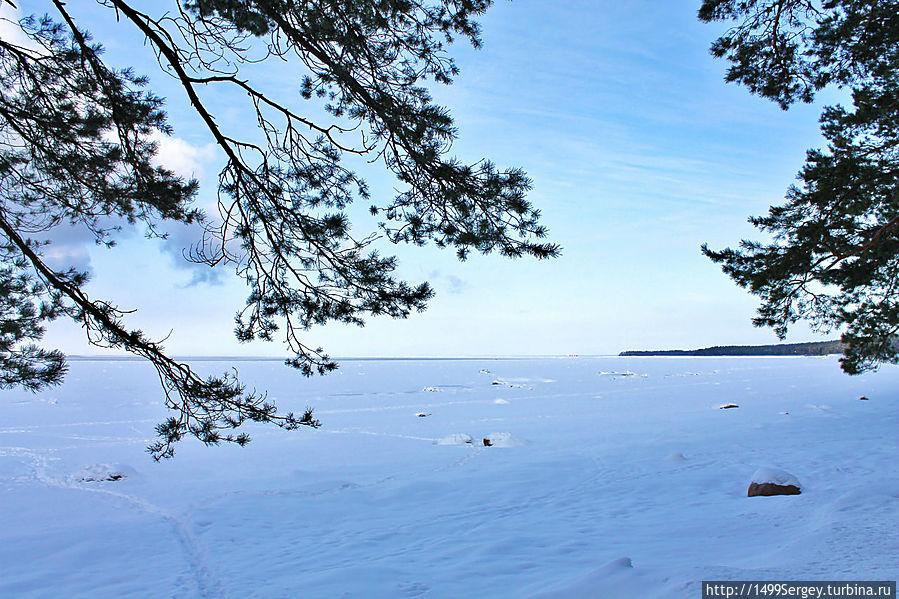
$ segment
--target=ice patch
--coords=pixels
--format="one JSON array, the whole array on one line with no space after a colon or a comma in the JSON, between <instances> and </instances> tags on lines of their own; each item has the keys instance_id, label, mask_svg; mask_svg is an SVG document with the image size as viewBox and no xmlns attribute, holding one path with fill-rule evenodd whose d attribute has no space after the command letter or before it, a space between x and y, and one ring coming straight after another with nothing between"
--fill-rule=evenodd
<instances>
[{"instance_id":1,"label":"ice patch","mask_svg":"<svg viewBox=\"0 0 899 599\"><path fill-rule=\"evenodd\" d=\"M494 399L494 404L499 405L508 405L510 402L508 400L502 399L496 399L495 401Z\"/></svg>"}]
</instances>

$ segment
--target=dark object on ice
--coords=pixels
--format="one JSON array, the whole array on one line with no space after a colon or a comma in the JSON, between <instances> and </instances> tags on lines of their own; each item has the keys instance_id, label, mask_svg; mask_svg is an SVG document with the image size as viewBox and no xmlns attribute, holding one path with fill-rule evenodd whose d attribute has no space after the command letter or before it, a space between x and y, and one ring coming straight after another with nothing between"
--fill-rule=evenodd
<instances>
[{"instance_id":1,"label":"dark object on ice","mask_svg":"<svg viewBox=\"0 0 899 599\"><path fill-rule=\"evenodd\" d=\"M87 474L81 477L81 482L114 482L125 478L125 474L118 472L112 472L105 475L99 474Z\"/></svg>"},{"instance_id":2,"label":"dark object on ice","mask_svg":"<svg viewBox=\"0 0 899 599\"><path fill-rule=\"evenodd\" d=\"M862 396L857 399L864 401L868 401L868 398L866 396Z\"/></svg>"},{"instance_id":3,"label":"dark object on ice","mask_svg":"<svg viewBox=\"0 0 899 599\"><path fill-rule=\"evenodd\" d=\"M488 438L483 438L483 445L486 446L491 446L493 445L492 441Z\"/></svg>"},{"instance_id":4,"label":"dark object on ice","mask_svg":"<svg viewBox=\"0 0 899 599\"><path fill-rule=\"evenodd\" d=\"M719 409L729 409L736 408L740 407L736 404L730 403L731 404L726 404L719 406Z\"/></svg>"},{"instance_id":5,"label":"dark object on ice","mask_svg":"<svg viewBox=\"0 0 899 599\"><path fill-rule=\"evenodd\" d=\"M747 497L762 496L789 495L797 495L802 493L798 486L792 484L782 485L771 483L760 483L752 482L749 487Z\"/></svg>"},{"instance_id":6,"label":"dark object on ice","mask_svg":"<svg viewBox=\"0 0 899 599\"><path fill-rule=\"evenodd\" d=\"M492 383L492 385L503 385L504 383L498 380L494 380Z\"/></svg>"}]
</instances>

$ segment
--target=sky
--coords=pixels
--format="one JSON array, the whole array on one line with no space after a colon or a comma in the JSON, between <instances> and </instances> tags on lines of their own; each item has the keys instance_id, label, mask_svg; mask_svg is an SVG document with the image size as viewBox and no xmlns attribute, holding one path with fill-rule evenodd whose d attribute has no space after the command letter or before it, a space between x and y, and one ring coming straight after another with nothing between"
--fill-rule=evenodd
<instances>
[{"instance_id":1,"label":"sky","mask_svg":"<svg viewBox=\"0 0 899 599\"><path fill-rule=\"evenodd\" d=\"M382 245L379 250L399 256L399 275L411 282L430 281L437 293L426 311L402 320L371 318L364 328L331 324L306 331L306 345L323 347L332 356L606 355L629 349L665 349L778 342L772 331L751 326L757 300L738 287L699 251L703 242L717 249L761 236L745 220L780 202L803 162L807 148L822 146L817 122L822 102L835 102L836 95L786 111L723 80L727 64L710 56L708 46L725 27L700 23L696 18L699 0L497 1L480 20L484 45L477 51L460 42L450 48L461 72L451 87L432 87L434 98L451 109L460 134L452 153L468 163L488 157L500 167L521 166L535 182L529 198L541 211L551 240L563 246L560 258L544 261L476 255L460 263L451 249ZM200 268L183 260L182 250L194 240L192 232L172 225L169 240L147 240L136 230L122 232L114 249L94 246L83 232L56 231L47 257L53 265L73 264L90 270L89 294L134 311L125 322L155 338L166 338L165 347L174 355L283 356L287 350L280 342L240 344L233 337L233 314L244 305L247 289L232 271ZM165 98L174 137L160 139L159 161L176 172L200 179L199 206L214 207L217 176L225 161L173 80L161 72L139 32L90 0L67 3L82 24L107 48L107 63L148 75L151 89ZM315 110L296 96L301 72L291 65L269 64L258 67L253 76L275 95L295 97L297 110ZM76 324L60 321L49 325L44 344L72 354L97 354ZM240 98L220 95L206 97L225 129L240 132L248 120ZM370 183L374 203L386 203L397 185L378 164L355 164ZM359 238L374 224L364 205L349 210ZM836 337L814 333L799 323L787 338L790 343ZM18 14L54 12L44 1L20 0ZM153 14L160 14L167 1L144 3ZM15 18L14 10L3 3L0 17ZM12 34L7 23L0 35Z\"/></svg>"}]
</instances>

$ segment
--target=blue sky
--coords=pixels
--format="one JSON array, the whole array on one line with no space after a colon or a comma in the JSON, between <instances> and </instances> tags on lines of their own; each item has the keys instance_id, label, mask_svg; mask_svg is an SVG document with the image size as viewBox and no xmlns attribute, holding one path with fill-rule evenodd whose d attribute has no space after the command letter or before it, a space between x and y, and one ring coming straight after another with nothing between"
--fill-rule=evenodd
<instances>
[{"instance_id":1,"label":"blue sky","mask_svg":"<svg viewBox=\"0 0 899 599\"><path fill-rule=\"evenodd\" d=\"M449 250L384 245L381 250L399 255L402 275L410 281L430 280L438 293L427 311L402 322L378 317L362 328L331 325L308 331L308 345L322 345L332 356L406 356L608 354L626 350L776 342L772 331L751 327L756 300L735 285L698 251L704 241L717 249L757 235L745 219L780 201L802 163L807 148L821 145L817 122L820 106L799 106L787 112L723 80L726 64L709 56L708 45L723 28L696 21L697 0L569 1L499 0L482 19L484 46L479 52L459 43L452 51L462 71L453 86L433 89L436 99L451 108L461 135L452 152L467 162L489 157L500 166L522 166L535 182L530 198L542 211L552 239L563 246L562 257L551 261L507 260L496 255L476 256L461 264ZM232 333L234 312L243 305L246 289L230 272L199 271L179 258L190 237L175 228L169 242L148 241L137 232L125 232L113 250L90 246L75 232L58 233L57 258L91 267L90 294L136 311L126 321L156 337L170 336L165 345L175 355L284 355L281 344L237 344ZM175 137L162 142L160 158L168 167L201 179L201 204L214 203L216 175L224 163L171 79L160 73L151 53L135 30L89 0L68 3L108 51L108 62L150 75L153 90L166 97ZM97 353L72 323L56 323L47 331L46 342L74 354ZM258 72L275 93L295 93L299 72L279 64ZM246 119L233 96L209 97L226 128L241 129ZM361 165L376 199L389 197L395 184L377 165ZM359 236L373 223L362 205L352 208ZM787 340L801 341L821 338L799 325ZM43 2L19 2L23 12L44 12Z\"/></svg>"}]
</instances>

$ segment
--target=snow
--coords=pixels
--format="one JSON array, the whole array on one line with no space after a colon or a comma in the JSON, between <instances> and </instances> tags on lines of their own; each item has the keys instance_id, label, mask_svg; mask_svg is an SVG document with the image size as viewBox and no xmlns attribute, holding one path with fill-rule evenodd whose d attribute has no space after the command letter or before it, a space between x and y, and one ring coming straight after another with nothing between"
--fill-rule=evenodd
<instances>
[{"instance_id":1,"label":"snow","mask_svg":"<svg viewBox=\"0 0 899 599\"><path fill-rule=\"evenodd\" d=\"M771 467L764 467L758 469L753 475L751 481L753 483L762 484L769 483L783 486L792 485L801 488L799 481L796 476L785 471Z\"/></svg>"},{"instance_id":2,"label":"snow","mask_svg":"<svg viewBox=\"0 0 899 599\"><path fill-rule=\"evenodd\" d=\"M569 359L345 361L332 376L305 379L273 360L235 363L247 386L263 389L286 411L313 406L324 427L291 432L260 426L249 429L254 441L245 448L182 442L174 460L157 464L144 452L165 412L152 366L131 361L73 361L66 385L37 395L14 390L0 395L0 597L279 597L438 598L475 595L493 597L699 597L701 580L895 580L899 575L899 478L893 476L899 444L899 366L852 378L840 373L836 358L589 358ZM747 481L783 469L803 481L803 493L779 502L746 498ZM194 362L201 374L223 371L231 362ZM715 409L733 401L739 410Z\"/></svg>"},{"instance_id":3,"label":"snow","mask_svg":"<svg viewBox=\"0 0 899 599\"><path fill-rule=\"evenodd\" d=\"M434 441L438 445L460 445L471 444L473 441L470 435L462 433L455 433Z\"/></svg>"}]
</instances>

